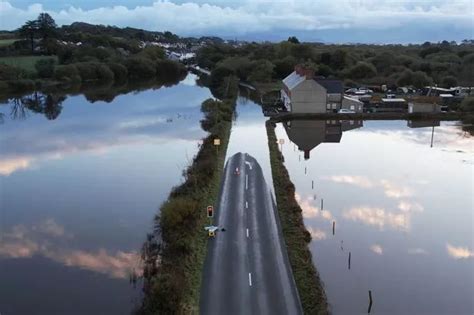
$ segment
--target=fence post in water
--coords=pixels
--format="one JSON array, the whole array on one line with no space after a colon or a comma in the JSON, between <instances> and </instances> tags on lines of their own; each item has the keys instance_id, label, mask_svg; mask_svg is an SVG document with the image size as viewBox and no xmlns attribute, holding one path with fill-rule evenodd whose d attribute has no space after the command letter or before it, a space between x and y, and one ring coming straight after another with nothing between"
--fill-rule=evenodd
<instances>
[{"instance_id":1,"label":"fence post in water","mask_svg":"<svg viewBox=\"0 0 474 315\"><path fill-rule=\"evenodd\" d=\"M332 228L332 234L335 235L335 221L333 221Z\"/></svg>"},{"instance_id":2,"label":"fence post in water","mask_svg":"<svg viewBox=\"0 0 474 315\"><path fill-rule=\"evenodd\" d=\"M307 172L307 167L305 165L305 175Z\"/></svg>"},{"instance_id":3,"label":"fence post in water","mask_svg":"<svg viewBox=\"0 0 474 315\"><path fill-rule=\"evenodd\" d=\"M373 302L372 299L372 294L370 289L369 291L369 302L368 313L372 312L371 311L372 303Z\"/></svg>"},{"instance_id":4,"label":"fence post in water","mask_svg":"<svg viewBox=\"0 0 474 315\"><path fill-rule=\"evenodd\" d=\"M323 206L324 206L323 202L323 198L321 198L321 210L323 210Z\"/></svg>"},{"instance_id":5,"label":"fence post in water","mask_svg":"<svg viewBox=\"0 0 474 315\"><path fill-rule=\"evenodd\" d=\"M312 189L314 189L314 180L312 180Z\"/></svg>"},{"instance_id":6,"label":"fence post in water","mask_svg":"<svg viewBox=\"0 0 474 315\"><path fill-rule=\"evenodd\" d=\"M348 268L350 271L351 265L351 252L349 252L348 263Z\"/></svg>"}]
</instances>

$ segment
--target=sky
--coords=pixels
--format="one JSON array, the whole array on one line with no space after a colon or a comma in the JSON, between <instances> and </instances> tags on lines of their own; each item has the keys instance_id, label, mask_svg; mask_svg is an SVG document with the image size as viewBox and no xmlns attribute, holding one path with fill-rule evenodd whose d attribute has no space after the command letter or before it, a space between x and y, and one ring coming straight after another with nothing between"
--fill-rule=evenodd
<instances>
[{"instance_id":1,"label":"sky","mask_svg":"<svg viewBox=\"0 0 474 315\"><path fill-rule=\"evenodd\" d=\"M218 36L229 39L281 41L293 35L304 41L320 41L330 43L421 43L427 41L437 42L442 40L455 41L474 38L474 0L418 0L414 1L402 0L253 0L71 0L0 0L0 29L12 30L18 27L27 19L33 19L41 12L46 11L61 25L79 21L98 24L134 27L157 31L170 31L181 36Z\"/></svg>"}]
</instances>

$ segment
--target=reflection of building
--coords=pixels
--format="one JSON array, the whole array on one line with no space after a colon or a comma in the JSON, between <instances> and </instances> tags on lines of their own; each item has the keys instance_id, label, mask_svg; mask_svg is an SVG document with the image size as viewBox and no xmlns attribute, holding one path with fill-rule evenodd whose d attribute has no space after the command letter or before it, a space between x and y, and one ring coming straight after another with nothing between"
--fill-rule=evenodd
<instances>
[{"instance_id":1,"label":"reflection of building","mask_svg":"<svg viewBox=\"0 0 474 315\"><path fill-rule=\"evenodd\" d=\"M283 88L281 91L281 99L288 111L295 113L325 113L328 111L335 111L341 108L341 104L343 99L343 83L339 80L330 80L314 76L314 70L308 69L301 66L296 66L295 71L286 77L283 81Z\"/></svg>"},{"instance_id":2,"label":"reflection of building","mask_svg":"<svg viewBox=\"0 0 474 315\"><path fill-rule=\"evenodd\" d=\"M310 159L310 151L323 142L330 143L339 143L341 139L343 130L345 131L362 127L363 123L362 121L348 121L326 120L291 120L293 121L282 122L290 141L296 144L299 150L304 152L304 159Z\"/></svg>"},{"instance_id":3,"label":"reflection of building","mask_svg":"<svg viewBox=\"0 0 474 315\"><path fill-rule=\"evenodd\" d=\"M410 128L414 128L433 127L440 126L440 121L438 120L408 120L407 125Z\"/></svg>"},{"instance_id":4,"label":"reflection of building","mask_svg":"<svg viewBox=\"0 0 474 315\"><path fill-rule=\"evenodd\" d=\"M351 97L344 95L341 106L341 109L347 109L353 111L357 113L363 112L364 104L363 102L356 98Z\"/></svg>"}]
</instances>

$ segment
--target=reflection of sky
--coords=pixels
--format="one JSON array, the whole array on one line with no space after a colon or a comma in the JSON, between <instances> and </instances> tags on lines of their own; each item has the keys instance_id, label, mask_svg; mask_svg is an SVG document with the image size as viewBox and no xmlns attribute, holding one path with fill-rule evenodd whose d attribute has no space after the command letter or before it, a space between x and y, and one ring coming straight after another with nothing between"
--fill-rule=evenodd
<instances>
[{"instance_id":1,"label":"reflection of sky","mask_svg":"<svg viewBox=\"0 0 474 315\"><path fill-rule=\"evenodd\" d=\"M134 265L136 254L152 224L153 217L172 187L181 181L182 170L189 164L197 150L198 140L206 135L200 128L200 103L211 95L207 89L193 85L193 77L189 76L184 83L173 87L118 96L112 103L98 102L88 103L83 96L70 97L64 102L61 115L53 122L40 115L31 112L25 120L9 120L9 105L0 105L0 111L6 114L4 123L0 127L0 271L8 267L11 277L1 274L0 304L12 313L22 309L20 305L10 303L7 297L23 296L26 304L36 305L46 313L63 312L80 303L84 313L95 311L102 314L107 313L128 312L132 296L127 274ZM60 295L64 309L55 309L53 303L46 302L57 290L43 284L38 289L44 301L37 301L27 292L15 291L14 281L26 272L23 268L41 268L65 293ZM89 303L99 293L98 289L113 292L99 302ZM22 280L27 288L39 281L39 274ZM70 286L86 293L79 296L68 291ZM66 273L64 266L72 270Z\"/></svg>"},{"instance_id":2,"label":"reflection of sky","mask_svg":"<svg viewBox=\"0 0 474 315\"><path fill-rule=\"evenodd\" d=\"M304 161L302 152L298 152L293 143L284 142L283 149L287 168L296 187L297 197L302 208L306 224L313 238L311 248L335 314L365 312L367 308L367 291L371 289L375 297L373 311L399 313L439 313L462 314L473 313L472 297L474 293L473 246L473 199L473 173L472 162L474 141L451 122L435 127L434 147L430 148L432 127L409 129L404 121L369 121L360 129L344 132L340 143L322 143L311 152L311 160ZM288 139L284 130L280 124L276 129L278 138ZM349 251L351 254L351 270L347 267ZM332 236L332 221L337 225ZM325 203L321 211L321 197ZM308 129L308 138L312 135Z\"/></svg>"}]
</instances>

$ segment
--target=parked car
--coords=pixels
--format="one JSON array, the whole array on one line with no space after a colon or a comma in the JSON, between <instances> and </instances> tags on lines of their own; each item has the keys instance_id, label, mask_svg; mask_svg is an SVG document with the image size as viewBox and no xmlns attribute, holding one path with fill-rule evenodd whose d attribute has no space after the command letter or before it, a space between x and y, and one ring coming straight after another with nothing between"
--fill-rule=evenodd
<instances>
[{"instance_id":1,"label":"parked car","mask_svg":"<svg viewBox=\"0 0 474 315\"><path fill-rule=\"evenodd\" d=\"M348 109L340 109L338 112L338 113L343 114L355 113L355 111Z\"/></svg>"}]
</instances>

